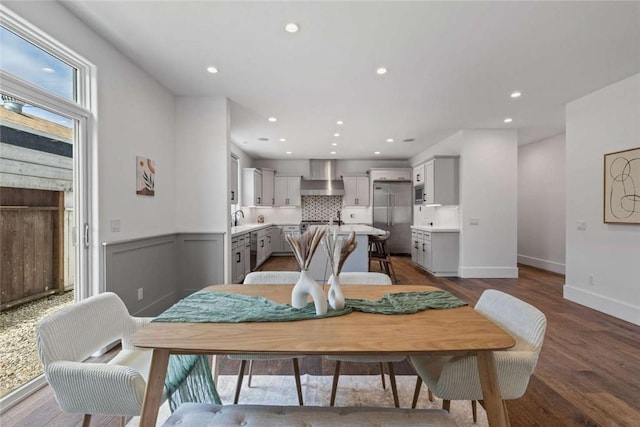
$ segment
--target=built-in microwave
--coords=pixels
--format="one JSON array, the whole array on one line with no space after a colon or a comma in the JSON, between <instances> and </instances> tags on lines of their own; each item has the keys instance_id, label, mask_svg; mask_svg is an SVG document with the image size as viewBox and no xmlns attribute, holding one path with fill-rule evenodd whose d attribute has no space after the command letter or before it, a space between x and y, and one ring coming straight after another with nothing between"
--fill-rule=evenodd
<instances>
[{"instance_id":1,"label":"built-in microwave","mask_svg":"<svg viewBox=\"0 0 640 427\"><path fill-rule=\"evenodd\" d=\"M418 186L414 186L414 204L416 205L420 205L424 203L424 185L420 185Z\"/></svg>"}]
</instances>

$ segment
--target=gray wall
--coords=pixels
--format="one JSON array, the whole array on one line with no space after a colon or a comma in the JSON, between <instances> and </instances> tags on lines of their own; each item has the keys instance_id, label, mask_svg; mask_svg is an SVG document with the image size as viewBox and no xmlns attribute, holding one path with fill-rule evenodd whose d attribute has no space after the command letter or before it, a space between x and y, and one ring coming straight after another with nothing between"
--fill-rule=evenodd
<instances>
[{"instance_id":1,"label":"gray wall","mask_svg":"<svg viewBox=\"0 0 640 427\"><path fill-rule=\"evenodd\" d=\"M156 316L169 307L181 298L206 286L224 282L223 243L224 233L180 233L167 235L103 244L104 277L103 278L104 290L116 293L122 298L131 314L137 316ZM140 288L144 291L142 300L138 300L138 292Z\"/></svg>"}]
</instances>

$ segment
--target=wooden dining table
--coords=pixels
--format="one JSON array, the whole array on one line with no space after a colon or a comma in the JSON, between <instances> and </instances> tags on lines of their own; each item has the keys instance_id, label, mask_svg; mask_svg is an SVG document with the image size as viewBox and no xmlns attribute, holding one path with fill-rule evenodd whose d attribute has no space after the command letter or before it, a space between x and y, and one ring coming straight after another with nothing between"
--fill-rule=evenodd
<instances>
[{"instance_id":1,"label":"wooden dining table","mask_svg":"<svg viewBox=\"0 0 640 427\"><path fill-rule=\"evenodd\" d=\"M353 312L346 315L306 320L279 322L208 323L154 322L134 333L133 341L135 346L154 350L140 423L141 427L155 426L162 395L169 357L173 354L212 354L217 355L251 353L299 355L382 355L477 354L478 367L489 426L509 426L508 412L499 392L493 351L507 349L515 345L515 340L509 334L469 306L450 309L436 309L421 311L414 314L396 314L388 315ZM292 285L213 285L204 290L261 296L279 303L290 303ZM439 289L420 285L350 285L342 287L345 297L375 300L391 293L435 290Z\"/></svg>"}]
</instances>

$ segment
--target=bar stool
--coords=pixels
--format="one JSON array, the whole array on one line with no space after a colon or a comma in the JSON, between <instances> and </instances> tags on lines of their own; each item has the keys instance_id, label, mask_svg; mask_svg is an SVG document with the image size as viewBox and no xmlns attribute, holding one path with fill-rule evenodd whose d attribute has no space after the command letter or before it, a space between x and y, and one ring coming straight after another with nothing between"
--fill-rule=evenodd
<instances>
[{"instance_id":1,"label":"bar stool","mask_svg":"<svg viewBox=\"0 0 640 427\"><path fill-rule=\"evenodd\" d=\"M389 277L393 276L394 281L398 281L392 264L390 255L387 249L386 242L390 236L390 232L386 231L384 235L369 235L369 266L371 261L378 262L381 270L383 270Z\"/></svg>"}]
</instances>

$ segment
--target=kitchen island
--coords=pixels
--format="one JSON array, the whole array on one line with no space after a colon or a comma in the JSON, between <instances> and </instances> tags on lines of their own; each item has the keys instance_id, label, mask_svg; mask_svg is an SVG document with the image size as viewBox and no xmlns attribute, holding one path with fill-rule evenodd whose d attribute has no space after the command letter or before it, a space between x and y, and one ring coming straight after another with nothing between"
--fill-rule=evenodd
<instances>
[{"instance_id":1,"label":"kitchen island","mask_svg":"<svg viewBox=\"0 0 640 427\"><path fill-rule=\"evenodd\" d=\"M337 233L337 235L345 238L353 231L356 235L357 247L350 255L343 267L342 272L369 272L369 266L368 241L370 235L383 235L385 231L368 225L358 224L346 224L339 226L337 225L327 226L327 233ZM320 283L326 283L329 277L332 273L324 245L321 245L316 251L312 260L309 270L313 278Z\"/></svg>"}]
</instances>

